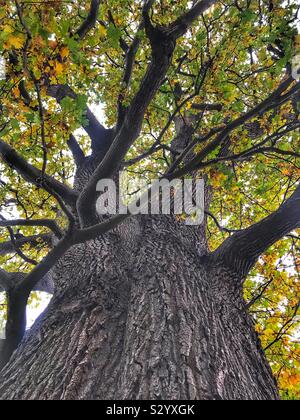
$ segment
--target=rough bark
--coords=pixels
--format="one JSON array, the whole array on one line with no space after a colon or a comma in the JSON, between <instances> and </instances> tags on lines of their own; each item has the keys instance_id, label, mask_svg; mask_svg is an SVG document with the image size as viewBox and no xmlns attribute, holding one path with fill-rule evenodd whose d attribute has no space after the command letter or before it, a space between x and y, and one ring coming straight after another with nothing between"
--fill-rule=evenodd
<instances>
[{"instance_id":1,"label":"rough bark","mask_svg":"<svg viewBox=\"0 0 300 420\"><path fill-rule=\"evenodd\" d=\"M73 247L57 265L53 273L56 291L50 307L27 334L23 342L1 375L0 399L180 399L274 399L278 397L275 383L242 298L242 286L233 273L223 267L210 266L208 258L200 258L195 242L183 227L178 228L169 220L162 221L144 220L143 223L125 227L101 239Z\"/></svg>"},{"instance_id":2,"label":"rough bark","mask_svg":"<svg viewBox=\"0 0 300 420\"><path fill-rule=\"evenodd\" d=\"M23 279L20 287L10 284L6 273L0 273L0 288L8 294L7 339L0 342L0 399L95 399L243 399L254 400L278 399L277 387L243 298L243 283L248 272L258 258L270 245L295 228L299 227L299 190L275 213L259 223L232 236L212 255L208 250L204 223L200 228L188 227L174 216L99 219L95 211L95 184L102 178L113 178L122 165L123 160L140 133L146 110L168 72L177 40L201 14L214 4L215 0L195 1L189 10L168 26L154 26L149 12L154 1L150 0L144 4L140 29L144 27L152 49L151 59L140 86L128 107L124 106L121 93L118 101L119 117L116 129L106 130L87 107L85 114L88 124L84 127L91 139L92 156L86 157L73 135L67 141L77 167L73 190L50 177L28 163L9 146L0 140L0 156L27 181L47 191L56 198L69 222L67 233L53 248L44 260ZM222 145L218 160L228 158L231 132L254 118L285 103L299 90L299 84L286 91L294 81L289 77L265 100L221 129L212 129L205 137L193 138L195 132L188 117L175 119L177 135L172 144L172 164L165 179L178 178L188 174L193 176L207 164L206 157ZM26 305L30 290L54 290L52 302L47 310L24 337ZM69 34L80 41L96 25L101 0L91 0L89 13L78 29ZM136 38L127 50L124 84L129 85L140 38ZM50 85L46 79L47 93L59 102L66 96L76 99L76 95L68 85ZM219 104L201 104L193 108L203 112L221 109ZM16 1L19 19L30 40L31 35ZM194 154L195 145L202 142L204 146L200 153ZM26 86L20 86L21 93L26 103ZM3 254L11 251L10 244L5 243ZM64 235L51 224L58 238ZM36 237L23 239L34 245ZM274 233L271 228L275 221L277 226Z\"/></svg>"},{"instance_id":3,"label":"rough bark","mask_svg":"<svg viewBox=\"0 0 300 420\"><path fill-rule=\"evenodd\" d=\"M265 400L278 398L277 388L243 299L242 280L221 260L210 258L205 236L205 227L189 227L172 216L142 216L128 220L104 236L69 249L56 265L51 274L55 289L51 305L25 336L20 346L0 374L0 399L30 399L55 400L64 399L232 399ZM75 188L79 193L88 182L101 156L86 158L76 172Z\"/></svg>"},{"instance_id":4,"label":"rough bark","mask_svg":"<svg viewBox=\"0 0 300 420\"><path fill-rule=\"evenodd\" d=\"M205 234L205 223L200 227L188 226L171 216L142 216L127 220L102 237L70 248L59 261L51 273L51 279L54 285L54 296L48 309L25 336L19 347L0 374L0 399L40 399L44 400L67 399L206 399L213 400L232 399L263 400L278 399L277 387L243 298L243 283L246 273L237 274L236 266L219 250L213 254L209 254ZM87 158L83 157L78 162L74 188L77 194L81 193L89 182L104 154L100 152ZM177 128L178 135L171 146L176 152L190 142L191 133L188 126L180 123ZM293 196L286 206L296 212ZM206 189L207 208L211 193ZM184 159L188 161L194 156L187 154Z\"/></svg>"}]
</instances>

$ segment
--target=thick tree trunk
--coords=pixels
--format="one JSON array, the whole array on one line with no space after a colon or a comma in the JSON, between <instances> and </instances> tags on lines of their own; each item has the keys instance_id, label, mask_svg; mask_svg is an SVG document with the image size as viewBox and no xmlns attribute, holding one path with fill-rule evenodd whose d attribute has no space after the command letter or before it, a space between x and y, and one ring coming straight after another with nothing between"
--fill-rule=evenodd
<instances>
[{"instance_id":1,"label":"thick tree trunk","mask_svg":"<svg viewBox=\"0 0 300 420\"><path fill-rule=\"evenodd\" d=\"M205 246L190 228L177 224L171 218L152 218L131 222L102 239L72 248L57 265L54 272L56 292L49 308L31 330L1 375L0 399L274 399L278 398L276 385L243 302L241 280L223 267L210 266L209 258L201 257Z\"/></svg>"},{"instance_id":2,"label":"thick tree trunk","mask_svg":"<svg viewBox=\"0 0 300 420\"><path fill-rule=\"evenodd\" d=\"M275 382L243 300L242 279L209 257L204 227L190 227L170 216L140 216L127 221L105 236L70 249L58 263L52 273L56 290L50 306L26 335L18 349L0 375L0 399L247 399L278 399L278 394ZM81 191L94 169L95 162L88 158L77 173L75 188Z\"/></svg>"}]
</instances>

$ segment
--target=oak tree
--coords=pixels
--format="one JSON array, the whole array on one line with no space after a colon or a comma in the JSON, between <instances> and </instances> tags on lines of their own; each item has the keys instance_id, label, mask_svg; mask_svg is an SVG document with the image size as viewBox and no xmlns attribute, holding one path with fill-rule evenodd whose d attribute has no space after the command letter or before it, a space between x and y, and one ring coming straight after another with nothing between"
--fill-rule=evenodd
<instances>
[{"instance_id":1,"label":"oak tree","mask_svg":"<svg viewBox=\"0 0 300 420\"><path fill-rule=\"evenodd\" d=\"M0 82L0 264L0 310L6 333L0 343L0 399L263 399L300 398L299 310L300 306L299 248L300 210L299 122L300 85L296 67L299 45L297 0L238 0L223 2L211 0L152 0L138 1L120 0L56 1L0 0L0 52L6 70ZM205 219L201 226L187 226L184 215L123 215L99 216L96 211L97 182L102 179L114 179L121 170L150 182L154 179L204 178L205 182ZM26 309L41 300L41 291L53 296L48 307L31 328L26 331Z\"/></svg>"}]
</instances>

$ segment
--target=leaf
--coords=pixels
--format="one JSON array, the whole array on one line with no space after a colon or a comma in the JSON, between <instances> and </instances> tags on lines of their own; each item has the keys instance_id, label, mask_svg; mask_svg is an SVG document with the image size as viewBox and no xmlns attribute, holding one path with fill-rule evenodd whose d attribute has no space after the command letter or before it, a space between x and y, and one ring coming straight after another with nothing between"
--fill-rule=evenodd
<instances>
[{"instance_id":1,"label":"leaf","mask_svg":"<svg viewBox=\"0 0 300 420\"><path fill-rule=\"evenodd\" d=\"M251 10L247 9L249 10L245 10L247 11L242 12L241 16L242 22L247 23L252 21L256 19L256 13L255 13Z\"/></svg>"},{"instance_id":2,"label":"leaf","mask_svg":"<svg viewBox=\"0 0 300 420\"><path fill-rule=\"evenodd\" d=\"M107 31L108 38L113 48L118 48L120 39L122 34L120 30L121 29L116 28L113 24L110 24Z\"/></svg>"},{"instance_id":3,"label":"leaf","mask_svg":"<svg viewBox=\"0 0 300 420\"><path fill-rule=\"evenodd\" d=\"M4 45L8 49L13 48L17 49L21 49L23 46L25 38L24 37L22 34L11 34L7 39Z\"/></svg>"},{"instance_id":4,"label":"leaf","mask_svg":"<svg viewBox=\"0 0 300 420\"><path fill-rule=\"evenodd\" d=\"M69 49L67 47L63 47L60 51L60 56L61 54L62 59L69 57L70 53Z\"/></svg>"}]
</instances>

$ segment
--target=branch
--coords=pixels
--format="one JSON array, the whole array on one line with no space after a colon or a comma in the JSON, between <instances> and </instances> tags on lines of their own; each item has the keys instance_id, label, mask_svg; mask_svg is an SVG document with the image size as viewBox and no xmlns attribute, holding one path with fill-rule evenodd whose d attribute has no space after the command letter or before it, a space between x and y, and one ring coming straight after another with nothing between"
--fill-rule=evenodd
<instances>
[{"instance_id":1,"label":"branch","mask_svg":"<svg viewBox=\"0 0 300 420\"><path fill-rule=\"evenodd\" d=\"M7 310L7 319L5 332L6 334L6 338L3 343L1 347L0 364L0 370L5 366L20 343L23 337L26 330L26 313L27 303L29 295L23 293L19 293L16 288L11 288L6 292L7 296L8 303Z\"/></svg>"},{"instance_id":2,"label":"branch","mask_svg":"<svg viewBox=\"0 0 300 420\"><path fill-rule=\"evenodd\" d=\"M37 261L26 256L22 251L18 245L17 246L15 235L13 230L11 227L7 227L11 240L11 242L14 247L16 254L28 264L37 265Z\"/></svg>"},{"instance_id":3,"label":"branch","mask_svg":"<svg viewBox=\"0 0 300 420\"><path fill-rule=\"evenodd\" d=\"M89 13L86 19L74 34L81 40L82 40L87 34L95 25L96 24L100 6L100 0L91 0L91 4Z\"/></svg>"},{"instance_id":4,"label":"branch","mask_svg":"<svg viewBox=\"0 0 300 420\"><path fill-rule=\"evenodd\" d=\"M7 311L7 319L5 332L6 338L0 342L0 371L6 365L15 349L17 348L23 337L26 329L26 314L27 304L30 293L29 293L21 288L23 282L26 277L26 273L8 273L0 268L0 292L5 290L8 302ZM54 289L52 279L50 275L45 275L32 290L46 292L53 295Z\"/></svg>"},{"instance_id":5,"label":"branch","mask_svg":"<svg viewBox=\"0 0 300 420\"><path fill-rule=\"evenodd\" d=\"M25 273L13 273L7 272L0 268L0 292L6 292L8 291L17 285L22 281L23 281L27 274ZM48 294L53 295L54 291L54 285L52 277L49 273L43 277L33 289L33 291L39 292L43 292ZM5 279L6 276L6 281Z\"/></svg>"},{"instance_id":6,"label":"branch","mask_svg":"<svg viewBox=\"0 0 300 420\"><path fill-rule=\"evenodd\" d=\"M88 124L84 125L83 128L91 139L92 143L91 145L93 153L95 153L107 150L111 144L112 130L105 129L105 128L98 120L88 106L84 116L87 120ZM69 97L75 100L77 99L77 95L69 86L65 85L50 85L47 90L47 95L48 95L56 99L59 104L64 98Z\"/></svg>"},{"instance_id":7,"label":"branch","mask_svg":"<svg viewBox=\"0 0 300 420\"><path fill-rule=\"evenodd\" d=\"M120 36L119 43L121 48L125 53L126 54L129 48L129 47L125 40L121 37ZM113 25L116 29L117 27L115 20L111 11L112 10L108 10L108 17L111 24L113 24ZM104 27L106 27L105 24Z\"/></svg>"},{"instance_id":8,"label":"branch","mask_svg":"<svg viewBox=\"0 0 300 420\"><path fill-rule=\"evenodd\" d=\"M17 286L21 284L24 279L27 275L26 273L22 273L8 272L0 268L0 292L7 292ZM48 272L38 283L33 289L33 291L40 292L44 292L50 294L54 294L54 286L53 282L52 277Z\"/></svg>"},{"instance_id":9,"label":"branch","mask_svg":"<svg viewBox=\"0 0 300 420\"><path fill-rule=\"evenodd\" d=\"M7 164L14 169L27 181L40 188L44 189L52 195L53 191L57 193L68 204L72 206L76 205L77 198L77 194L70 188L51 177L47 175L43 175L41 171L35 167L30 164L10 146L6 143L0 139L0 155Z\"/></svg>"},{"instance_id":10,"label":"branch","mask_svg":"<svg viewBox=\"0 0 300 420\"><path fill-rule=\"evenodd\" d=\"M4 270L0 268L0 292L7 291L9 290L11 283L11 279L9 273L8 273Z\"/></svg>"},{"instance_id":11,"label":"branch","mask_svg":"<svg viewBox=\"0 0 300 420\"><path fill-rule=\"evenodd\" d=\"M126 53L126 57L125 68L122 84L122 91L119 96L118 101L118 116L117 129L120 128L124 120L126 112L126 108L123 104L124 96L123 92L128 89L130 82L132 74L134 63L135 58L139 47L141 43L141 39L138 35L138 33L144 26L143 22L138 28L137 34L134 39L132 43Z\"/></svg>"},{"instance_id":12,"label":"branch","mask_svg":"<svg viewBox=\"0 0 300 420\"><path fill-rule=\"evenodd\" d=\"M176 44L177 38L185 33L190 23L216 1L203 1L197 8L198 15L193 11L186 19L185 30L174 31L167 27L154 27L151 22L149 15L149 2L146 3L143 9L143 14L145 27L152 49L152 54L151 61L138 91L130 104L123 123L116 135L105 157L94 173L86 187L81 194L79 198L77 207L82 225L95 219L95 191L98 180L108 178L118 170L129 149L139 136L143 122L145 113L148 107L162 83L170 66Z\"/></svg>"},{"instance_id":13,"label":"branch","mask_svg":"<svg viewBox=\"0 0 300 420\"><path fill-rule=\"evenodd\" d=\"M177 38L183 35L198 17L199 17L212 6L218 2L215 0L203 0L197 2L193 7L178 19L170 25L170 29Z\"/></svg>"},{"instance_id":14,"label":"branch","mask_svg":"<svg viewBox=\"0 0 300 420\"><path fill-rule=\"evenodd\" d=\"M205 214L211 218L214 222L217 227L221 232L225 232L231 234L237 232L239 232L239 230L235 230L227 228L221 225L218 220L211 212L207 211L205 211Z\"/></svg>"},{"instance_id":15,"label":"branch","mask_svg":"<svg viewBox=\"0 0 300 420\"><path fill-rule=\"evenodd\" d=\"M44 110L42 102L41 93L39 82L36 78L33 72L29 69L28 64L27 50L31 43L32 38L32 34L23 16L22 8L17 0L15 0L18 15L20 22L24 29L27 35L27 39L22 54L23 58L24 72L28 74L32 80L34 84L38 100L38 106L39 114L41 125L41 133L42 143L43 157L42 176L43 180L46 170L47 166L47 158L48 160L47 150L45 130L45 125ZM22 90L26 90L25 85L24 85Z\"/></svg>"},{"instance_id":16,"label":"branch","mask_svg":"<svg viewBox=\"0 0 300 420\"><path fill-rule=\"evenodd\" d=\"M53 231L54 234L60 239L62 236L62 232L61 230L55 221L51 219L47 219L31 220L15 219L17 220L0 220L0 227L24 226L33 226L46 227Z\"/></svg>"},{"instance_id":17,"label":"branch","mask_svg":"<svg viewBox=\"0 0 300 420\"><path fill-rule=\"evenodd\" d=\"M22 247L23 245L28 244L33 248L33 247L37 247L41 242L51 247L52 241L51 235L47 234L41 234L39 235L35 235L27 237L23 237L15 239L15 243L18 248ZM16 252L15 247L11 240L6 242L4 242L0 243L0 256L3 256L8 254L12 254Z\"/></svg>"},{"instance_id":18,"label":"branch","mask_svg":"<svg viewBox=\"0 0 300 420\"><path fill-rule=\"evenodd\" d=\"M23 56L24 68L30 76L34 83L38 99L39 108L39 114L41 122L41 129L43 152L43 165L42 172L43 178L45 173L47 164L47 150L45 138L45 131L44 112L39 83L30 69L29 71L26 50L29 45L32 38L32 35L25 21L22 13L22 9L18 1L19 0L15 0L17 10L20 21L27 34L27 41L23 51ZM105 129L98 121L88 107L85 114L89 122L88 126L84 127L92 140L92 148L93 150L103 146L103 141L102 136L105 140L107 136L103 135L102 130L107 134ZM98 14L100 4L100 0L92 0L89 14L87 18L76 32L75 34L82 40L91 28L95 25ZM58 85L48 87L48 94L57 99L59 103L64 97L68 96L76 100L77 95L67 86ZM25 84L22 89L25 94L25 99L30 100L24 91L26 91Z\"/></svg>"},{"instance_id":19,"label":"branch","mask_svg":"<svg viewBox=\"0 0 300 420\"><path fill-rule=\"evenodd\" d=\"M211 104L205 103L199 104L195 103L193 104L192 105L192 109L203 111L222 111L223 106L221 105L223 104Z\"/></svg>"},{"instance_id":20,"label":"branch","mask_svg":"<svg viewBox=\"0 0 300 420\"><path fill-rule=\"evenodd\" d=\"M74 242L79 244L96 238L108 232L123 222L131 216L129 213L127 214L119 214L108 219L108 220L87 228L79 230L74 234Z\"/></svg>"},{"instance_id":21,"label":"branch","mask_svg":"<svg viewBox=\"0 0 300 420\"><path fill-rule=\"evenodd\" d=\"M35 88L38 100L39 116L41 124L41 137L42 141L43 159L43 164L41 174L42 172L42 179L44 179L45 174L47 167L48 154L46 141L45 124L44 108L43 106L40 87L38 82L34 76L33 82L34 81Z\"/></svg>"},{"instance_id":22,"label":"branch","mask_svg":"<svg viewBox=\"0 0 300 420\"><path fill-rule=\"evenodd\" d=\"M206 157L218 147L219 147L232 131L243 125L256 116L261 116L272 109L277 107L291 98L294 93L300 90L300 83L298 83L287 92L288 93L283 94L295 81L291 76L281 83L279 87L267 98L258 105L249 111L245 113L230 123L218 134L214 140L210 142L207 146L203 148L201 152L192 159L184 168L180 169L176 172L176 177L180 177L199 168Z\"/></svg>"},{"instance_id":23,"label":"branch","mask_svg":"<svg viewBox=\"0 0 300 420\"><path fill-rule=\"evenodd\" d=\"M22 80L18 85L21 96L23 99L24 104L32 109L32 110L37 111L38 111L38 106L31 106L32 99L30 95L26 88L25 81L26 80Z\"/></svg>"},{"instance_id":24,"label":"branch","mask_svg":"<svg viewBox=\"0 0 300 420\"><path fill-rule=\"evenodd\" d=\"M246 304L246 308L249 309L259 300L261 299L270 285L274 280L274 278L271 278L271 279L261 286L259 288L259 293L255 296Z\"/></svg>"},{"instance_id":25,"label":"branch","mask_svg":"<svg viewBox=\"0 0 300 420\"><path fill-rule=\"evenodd\" d=\"M61 209L67 218L69 222L68 230L72 230L74 227L76 222L75 217L71 209L68 208L68 206L66 206L62 199L59 195L54 193L53 195L57 201L61 208Z\"/></svg>"},{"instance_id":26,"label":"branch","mask_svg":"<svg viewBox=\"0 0 300 420\"><path fill-rule=\"evenodd\" d=\"M49 272L52 268L65 253L74 243L72 236L66 235L48 254L31 272L27 275L19 286L20 291L24 292L29 293L36 288L39 283Z\"/></svg>"},{"instance_id":27,"label":"branch","mask_svg":"<svg viewBox=\"0 0 300 420\"><path fill-rule=\"evenodd\" d=\"M275 339L264 348L263 350L266 351L268 350L285 335L292 326L292 324L297 315L300 308L300 299L298 303L296 306L295 306L292 317L285 322L280 329L277 334Z\"/></svg>"},{"instance_id":28,"label":"branch","mask_svg":"<svg viewBox=\"0 0 300 420\"><path fill-rule=\"evenodd\" d=\"M22 277L18 279L12 287L11 284L7 290L8 304L8 317L6 325L6 338L1 349L0 366L0 371L5 366L20 343L24 335L26 328L26 312L27 304L31 291L38 289L40 284L42 288L49 282L49 278L45 277L51 269L70 247L72 243L69 236L65 236L57 245L44 259L41 263L36 266L29 274L24 276L24 273L17 274ZM0 279L4 278L3 286L6 286L5 276L0 271Z\"/></svg>"},{"instance_id":29,"label":"branch","mask_svg":"<svg viewBox=\"0 0 300 420\"><path fill-rule=\"evenodd\" d=\"M269 248L275 243L294 230L300 227L300 184L293 195L275 212L258 223L246 229L234 234L223 243L213 254L213 259L223 263L228 266L240 275L244 279L256 263L259 257Z\"/></svg>"},{"instance_id":30,"label":"branch","mask_svg":"<svg viewBox=\"0 0 300 420\"><path fill-rule=\"evenodd\" d=\"M259 154L265 154L269 153L286 156L290 156L300 158L300 154L292 151L281 150L273 146L267 147L262 147L267 143L276 144L277 141L285 135L295 130L300 127L300 121L299 123L291 124L287 126L283 127L272 134L268 136L263 140L257 144L242 152L236 154L230 155L230 154L222 156L209 160L203 162L198 164L197 168L200 169L223 162L236 162L245 160ZM170 173L175 169L182 160L182 154L178 159L176 163L170 169ZM184 152L185 154L187 150L191 151L197 143L193 141Z\"/></svg>"},{"instance_id":31,"label":"branch","mask_svg":"<svg viewBox=\"0 0 300 420\"><path fill-rule=\"evenodd\" d=\"M42 292L52 295L54 294L54 285L51 274L49 273L47 273L37 284L33 289L33 291Z\"/></svg>"},{"instance_id":32,"label":"branch","mask_svg":"<svg viewBox=\"0 0 300 420\"><path fill-rule=\"evenodd\" d=\"M77 167L81 165L85 158L85 156L82 150L75 137L71 134L67 143L68 146L73 156L75 163Z\"/></svg>"},{"instance_id":33,"label":"branch","mask_svg":"<svg viewBox=\"0 0 300 420\"><path fill-rule=\"evenodd\" d=\"M76 165L79 166L82 162L85 156L82 150L77 141L73 135L70 135L70 137L67 143L68 146L73 156ZM30 106L30 104L32 100L26 88L24 79L19 84L19 89L25 105L36 111L40 108L38 107L34 107Z\"/></svg>"},{"instance_id":34,"label":"branch","mask_svg":"<svg viewBox=\"0 0 300 420\"><path fill-rule=\"evenodd\" d=\"M5 366L20 343L24 335L26 328L26 314L27 304L31 291L42 291L53 295L54 289L53 281L51 277L48 273L48 266L46 271L44 268L44 275L42 275L43 262L42 265L37 266L30 274L20 273L9 273L0 268L0 292L5 291L8 300L7 311L7 319L5 331L6 338L1 342L0 353L0 371ZM38 280L30 285L33 287L28 288L28 279L31 279L33 272L39 272L40 276Z\"/></svg>"},{"instance_id":35,"label":"branch","mask_svg":"<svg viewBox=\"0 0 300 420\"><path fill-rule=\"evenodd\" d=\"M26 256L18 246L16 242L16 239L15 234L11 226L8 224L6 227L9 233L11 240L12 243L15 249L16 254L20 257L27 263L34 265L38 265L37 264L36 260L34 260ZM6 222L6 220L0 213L0 221L5 222Z\"/></svg>"},{"instance_id":36,"label":"branch","mask_svg":"<svg viewBox=\"0 0 300 420\"><path fill-rule=\"evenodd\" d=\"M131 44L128 48L126 52L125 69L123 77L122 86L122 90L126 90L129 87L132 75L135 58L140 45L142 40L140 36L139 37L139 32L143 30L145 26L144 20L142 20L137 29L136 34ZM123 105L124 96L122 92L121 92L118 99L118 116L117 129L121 127L125 117L126 109ZM149 0L145 2L143 10L144 14L149 12L155 0Z\"/></svg>"}]
</instances>

